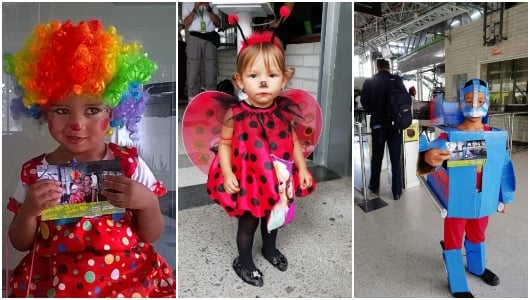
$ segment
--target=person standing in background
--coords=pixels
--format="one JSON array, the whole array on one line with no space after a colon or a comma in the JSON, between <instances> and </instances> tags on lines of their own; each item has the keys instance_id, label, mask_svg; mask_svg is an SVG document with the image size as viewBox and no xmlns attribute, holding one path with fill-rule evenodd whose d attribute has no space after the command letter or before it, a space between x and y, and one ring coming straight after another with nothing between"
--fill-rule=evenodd
<instances>
[{"instance_id":1,"label":"person standing in background","mask_svg":"<svg viewBox=\"0 0 530 300\"><path fill-rule=\"evenodd\" d=\"M378 194L380 185L380 175L385 148L386 143L388 146L392 172L392 192L394 200L399 200L402 193L402 169L403 167L401 159L402 154L401 149L403 141L402 131L398 128L394 126L388 116L387 107L387 91L389 88L391 78L389 61L383 59L377 59L377 71L379 72L370 79L366 80L363 85L361 97L361 104L371 116L370 123L372 142L371 175L369 188L373 193ZM400 77L398 84L404 93L408 93Z\"/></svg>"},{"instance_id":2,"label":"person standing in background","mask_svg":"<svg viewBox=\"0 0 530 300\"><path fill-rule=\"evenodd\" d=\"M183 23L190 33L186 48L187 62L187 69L188 99L190 100L201 91L201 64L204 63L205 86L205 90L216 90L218 69L217 62L217 48L220 42L219 34L215 31L215 27L220 26L221 22L218 9L212 7L210 2L184 2L182 5L182 15L185 16Z\"/></svg>"}]
</instances>

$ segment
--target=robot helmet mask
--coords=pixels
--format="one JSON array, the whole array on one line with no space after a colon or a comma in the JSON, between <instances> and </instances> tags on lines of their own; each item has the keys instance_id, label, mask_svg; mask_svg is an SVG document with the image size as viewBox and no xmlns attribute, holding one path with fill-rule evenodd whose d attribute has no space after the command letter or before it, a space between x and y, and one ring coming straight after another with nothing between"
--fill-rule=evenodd
<instances>
[{"instance_id":1,"label":"robot helmet mask","mask_svg":"<svg viewBox=\"0 0 530 300\"><path fill-rule=\"evenodd\" d=\"M489 96L489 89L488 84L484 81L480 79L471 79L463 84L460 90L460 105L462 113L465 117L483 117L487 116L490 103ZM473 103L470 107L465 101L465 95L471 92L473 93ZM483 104L479 106L478 93L484 93L485 97L485 100Z\"/></svg>"}]
</instances>

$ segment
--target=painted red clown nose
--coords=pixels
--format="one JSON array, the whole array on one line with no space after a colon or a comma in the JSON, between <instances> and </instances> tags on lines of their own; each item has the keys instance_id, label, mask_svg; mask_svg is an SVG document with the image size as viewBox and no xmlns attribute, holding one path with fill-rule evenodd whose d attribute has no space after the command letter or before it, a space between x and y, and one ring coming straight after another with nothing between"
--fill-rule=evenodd
<instances>
[{"instance_id":1,"label":"painted red clown nose","mask_svg":"<svg viewBox=\"0 0 530 300\"><path fill-rule=\"evenodd\" d=\"M80 124L76 123L71 125L70 126L71 130L76 131L80 131L81 129L81 128Z\"/></svg>"}]
</instances>

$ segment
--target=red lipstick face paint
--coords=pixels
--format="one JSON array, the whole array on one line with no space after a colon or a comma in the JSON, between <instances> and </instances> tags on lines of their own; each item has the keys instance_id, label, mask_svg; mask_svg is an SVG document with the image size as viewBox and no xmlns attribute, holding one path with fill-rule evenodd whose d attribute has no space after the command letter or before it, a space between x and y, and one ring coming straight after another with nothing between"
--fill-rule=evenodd
<instances>
[{"instance_id":1,"label":"red lipstick face paint","mask_svg":"<svg viewBox=\"0 0 530 300\"><path fill-rule=\"evenodd\" d=\"M100 121L100 130L105 131L107 130L109 124L110 118L105 118Z\"/></svg>"}]
</instances>

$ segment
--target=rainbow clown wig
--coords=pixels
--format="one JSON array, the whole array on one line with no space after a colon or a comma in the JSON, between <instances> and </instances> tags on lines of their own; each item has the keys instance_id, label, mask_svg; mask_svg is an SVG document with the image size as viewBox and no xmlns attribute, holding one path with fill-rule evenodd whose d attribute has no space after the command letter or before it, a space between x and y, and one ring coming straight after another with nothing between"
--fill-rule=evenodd
<instances>
[{"instance_id":1,"label":"rainbow clown wig","mask_svg":"<svg viewBox=\"0 0 530 300\"><path fill-rule=\"evenodd\" d=\"M138 42L124 43L114 27L110 26L104 29L100 20L81 21L77 25L69 20L64 22L56 21L39 24L35 27L32 34L28 37L22 50L14 54L4 54L4 72L14 76L23 93L19 98L13 99L11 109L15 118L24 115L39 120L50 106L61 101L71 94L89 94L101 97L105 105L112 109L111 127L120 128L125 126L133 139L142 115L148 95L143 89L143 84L150 80L152 74L157 68L156 64L150 60Z\"/></svg>"}]
</instances>

